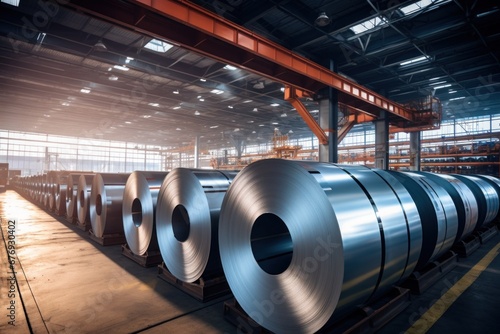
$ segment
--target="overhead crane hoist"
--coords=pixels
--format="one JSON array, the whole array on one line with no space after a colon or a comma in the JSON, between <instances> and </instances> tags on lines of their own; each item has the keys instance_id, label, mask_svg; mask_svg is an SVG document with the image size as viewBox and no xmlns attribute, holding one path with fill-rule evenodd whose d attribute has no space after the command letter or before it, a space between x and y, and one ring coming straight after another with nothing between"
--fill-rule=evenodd
<instances>
[{"instance_id":1,"label":"overhead crane hoist","mask_svg":"<svg viewBox=\"0 0 500 334\"><path fill-rule=\"evenodd\" d=\"M407 131L417 131L439 127L441 118L439 101L435 98L429 98L423 103L401 105L342 76L290 50L189 1L169 0L109 0L104 6L101 1L71 0L66 5L149 35L165 39L182 47L225 63L233 65L284 84L288 90L285 94L285 98L294 105L322 144L328 143L326 133L308 114L300 102L300 96L311 95L326 87L331 87L338 91L339 101L349 112L347 124L343 134L356 123L371 121L380 117L383 110L392 128L390 132Z\"/></svg>"}]
</instances>

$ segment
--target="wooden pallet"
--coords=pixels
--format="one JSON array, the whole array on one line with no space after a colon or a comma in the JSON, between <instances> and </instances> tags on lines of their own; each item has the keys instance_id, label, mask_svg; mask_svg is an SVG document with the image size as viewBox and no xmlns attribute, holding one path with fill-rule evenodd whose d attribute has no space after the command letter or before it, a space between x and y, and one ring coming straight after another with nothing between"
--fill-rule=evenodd
<instances>
[{"instance_id":1,"label":"wooden pallet","mask_svg":"<svg viewBox=\"0 0 500 334\"><path fill-rule=\"evenodd\" d=\"M130 259L135 262L144 267L150 267L155 266L161 263L162 259L161 254L159 251L149 251L147 252L143 255L137 255L133 253L127 244L123 244L121 248L122 248L122 254Z\"/></svg>"},{"instance_id":2,"label":"wooden pallet","mask_svg":"<svg viewBox=\"0 0 500 334\"><path fill-rule=\"evenodd\" d=\"M118 234L110 234L104 235L101 237L97 237L94 233L92 229L90 229L89 232L90 239L104 246L117 245L121 245L125 243L126 243L126 239L124 235Z\"/></svg>"},{"instance_id":3,"label":"wooden pallet","mask_svg":"<svg viewBox=\"0 0 500 334\"><path fill-rule=\"evenodd\" d=\"M399 287L393 287L388 293L362 308L357 308L337 321L327 323L317 334L350 333L354 334L369 333L374 333L380 329L397 315L403 311L410 303L410 290ZM224 318L237 327L238 331L248 334L266 334L273 333L258 324L251 318L247 314L240 306L235 299L224 302Z\"/></svg>"},{"instance_id":4,"label":"wooden pallet","mask_svg":"<svg viewBox=\"0 0 500 334\"><path fill-rule=\"evenodd\" d=\"M196 299L202 302L206 302L229 294L231 293L229 286L224 275L223 275L208 279L201 278L192 283L182 281L175 277L167 268L163 261L158 267L159 270L158 277L167 282Z\"/></svg>"}]
</instances>

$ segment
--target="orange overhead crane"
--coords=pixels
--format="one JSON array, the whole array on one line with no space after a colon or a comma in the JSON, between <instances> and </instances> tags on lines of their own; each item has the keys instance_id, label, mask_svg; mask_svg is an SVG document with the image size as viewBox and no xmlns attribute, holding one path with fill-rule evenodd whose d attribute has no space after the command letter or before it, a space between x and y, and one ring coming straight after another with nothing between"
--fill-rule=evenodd
<instances>
[{"instance_id":1,"label":"orange overhead crane","mask_svg":"<svg viewBox=\"0 0 500 334\"><path fill-rule=\"evenodd\" d=\"M401 131L416 130L437 124L435 112L422 112L397 103L354 82L253 32L226 19L202 7L185 0L109 0L105 2L94 0L69 0L67 5L158 38L167 40L182 47L228 64L233 65L282 83L291 89L311 95L325 87L331 87L339 91L339 101L362 114L370 115L361 119L365 121L379 117L381 109L389 113L389 122ZM325 139L322 133L316 129L320 126L306 117L305 120L324 145ZM297 99L292 102L298 105L300 101ZM305 113L299 111L303 118Z\"/></svg>"}]
</instances>

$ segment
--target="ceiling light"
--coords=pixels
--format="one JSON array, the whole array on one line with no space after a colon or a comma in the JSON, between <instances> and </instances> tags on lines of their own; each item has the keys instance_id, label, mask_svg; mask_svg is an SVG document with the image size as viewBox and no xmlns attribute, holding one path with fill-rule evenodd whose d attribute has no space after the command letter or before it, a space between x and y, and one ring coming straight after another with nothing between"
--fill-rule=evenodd
<instances>
[{"instance_id":1,"label":"ceiling light","mask_svg":"<svg viewBox=\"0 0 500 334\"><path fill-rule=\"evenodd\" d=\"M211 93L219 95L225 92L222 90L217 89L213 89L211 92Z\"/></svg>"},{"instance_id":2,"label":"ceiling light","mask_svg":"<svg viewBox=\"0 0 500 334\"><path fill-rule=\"evenodd\" d=\"M248 121L247 123L251 124L255 122L252 120Z\"/></svg>"},{"instance_id":3,"label":"ceiling light","mask_svg":"<svg viewBox=\"0 0 500 334\"><path fill-rule=\"evenodd\" d=\"M150 118L152 116L150 115L143 115L142 117L146 119Z\"/></svg>"},{"instance_id":4,"label":"ceiling light","mask_svg":"<svg viewBox=\"0 0 500 334\"><path fill-rule=\"evenodd\" d=\"M276 122L273 122L270 124L274 125L278 125L280 123Z\"/></svg>"},{"instance_id":5,"label":"ceiling light","mask_svg":"<svg viewBox=\"0 0 500 334\"><path fill-rule=\"evenodd\" d=\"M130 63L131 60L133 60L135 59L131 57L127 57L125 61L127 64Z\"/></svg>"},{"instance_id":6,"label":"ceiling light","mask_svg":"<svg viewBox=\"0 0 500 334\"><path fill-rule=\"evenodd\" d=\"M197 116L201 114L200 113L197 109L194 114Z\"/></svg>"},{"instance_id":7,"label":"ceiling light","mask_svg":"<svg viewBox=\"0 0 500 334\"><path fill-rule=\"evenodd\" d=\"M319 110L317 109L313 110L311 110L310 113L319 113Z\"/></svg>"},{"instance_id":8,"label":"ceiling light","mask_svg":"<svg viewBox=\"0 0 500 334\"><path fill-rule=\"evenodd\" d=\"M93 47L95 51L99 51L102 52L107 51L107 47L106 46L102 41L103 40L99 40L94 46L95 47Z\"/></svg>"},{"instance_id":9,"label":"ceiling light","mask_svg":"<svg viewBox=\"0 0 500 334\"><path fill-rule=\"evenodd\" d=\"M283 113L279 116L282 117L287 117L287 114L285 113Z\"/></svg>"},{"instance_id":10,"label":"ceiling light","mask_svg":"<svg viewBox=\"0 0 500 334\"><path fill-rule=\"evenodd\" d=\"M248 103L252 102L252 100L245 100L241 103Z\"/></svg>"},{"instance_id":11,"label":"ceiling light","mask_svg":"<svg viewBox=\"0 0 500 334\"><path fill-rule=\"evenodd\" d=\"M128 71L129 69L128 67L119 65L114 65L113 68L124 71Z\"/></svg>"},{"instance_id":12,"label":"ceiling light","mask_svg":"<svg viewBox=\"0 0 500 334\"><path fill-rule=\"evenodd\" d=\"M259 127L264 127L266 125L263 124L259 124Z\"/></svg>"},{"instance_id":13,"label":"ceiling light","mask_svg":"<svg viewBox=\"0 0 500 334\"><path fill-rule=\"evenodd\" d=\"M459 97L449 99L449 101L451 101L465 99L465 97L463 96Z\"/></svg>"},{"instance_id":14,"label":"ceiling light","mask_svg":"<svg viewBox=\"0 0 500 334\"><path fill-rule=\"evenodd\" d=\"M181 131L181 128L176 128L177 131Z\"/></svg>"},{"instance_id":15,"label":"ceiling light","mask_svg":"<svg viewBox=\"0 0 500 334\"><path fill-rule=\"evenodd\" d=\"M446 83L448 81L437 81L439 82L434 82L430 83L430 85L434 85Z\"/></svg>"},{"instance_id":16,"label":"ceiling light","mask_svg":"<svg viewBox=\"0 0 500 334\"><path fill-rule=\"evenodd\" d=\"M66 106L70 106L70 103L66 101L65 101L61 103L63 104L61 105Z\"/></svg>"},{"instance_id":17,"label":"ceiling light","mask_svg":"<svg viewBox=\"0 0 500 334\"><path fill-rule=\"evenodd\" d=\"M206 82L207 80L203 78L200 78L201 83L202 82Z\"/></svg>"},{"instance_id":18,"label":"ceiling light","mask_svg":"<svg viewBox=\"0 0 500 334\"><path fill-rule=\"evenodd\" d=\"M125 124L131 124L133 123L129 121L125 121Z\"/></svg>"},{"instance_id":19,"label":"ceiling light","mask_svg":"<svg viewBox=\"0 0 500 334\"><path fill-rule=\"evenodd\" d=\"M418 63L425 61L427 61L431 58L428 56L419 56L421 57L414 58L400 63L399 65L401 66L405 66L413 64Z\"/></svg>"},{"instance_id":20,"label":"ceiling light","mask_svg":"<svg viewBox=\"0 0 500 334\"><path fill-rule=\"evenodd\" d=\"M213 125L215 126L210 126L211 130L212 129L218 128L218 125Z\"/></svg>"},{"instance_id":21,"label":"ceiling light","mask_svg":"<svg viewBox=\"0 0 500 334\"><path fill-rule=\"evenodd\" d=\"M256 108L253 108L253 112L258 112L258 108L254 107Z\"/></svg>"},{"instance_id":22,"label":"ceiling light","mask_svg":"<svg viewBox=\"0 0 500 334\"><path fill-rule=\"evenodd\" d=\"M281 92L284 92L285 90L284 86L283 88L282 86L280 89Z\"/></svg>"},{"instance_id":23,"label":"ceiling light","mask_svg":"<svg viewBox=\"0 0 500 334\"><path fill-rule=\"evenodd\" d=\"M458 92L455 90L451 90L447 93L452 94Z\"/></svg>"},{"instance_id":24,"label":"ceiling light","mask_svg":"<svg viewBox=\"0 0 500 334\"><path fill-rule=\"evenodd\" d=\"M325 12L321 12L319 16L316 18L315 23L317 25L321 27L328 26L326 25L330 24L331 20L326 14Z\"/></svg>"},{"instance_id":25,"label":"ceiling light","mask_svg":"<svg viewBox=\"0 0 500 334\"><path fill-rule=\"evenodd\" d=\"M233 109L234 107L231 105L228 106L229 109Z\"/></svg>"},{"instance_id":26,"label":"ceiling light","mask_svg":"<svg viewBox=\"0 0 500 334\"><path fill-rule=\"evenodd\" d=\"M161 106L157 103L148 103L149 106L157 107Z\"/></svg>"},{"instance_id":27,"label":"ceiling light","mask_svg":"<svg viewBox=\"0 0 500 334\"><path fill-rule=\"evenodd\" d=\"M293 132L293 130L289 130L288 134L289 133L292 134Z\"/></svg>"},{"instance_id":28,"label":"ceiling light","mask_svg":"<svg viewBox=\"0 0 500 334\"><path fill-rule=\"evenodd\" d=\"M91 89L87 87L85 87L81 89L80 92L83 93L87 94L91 92Z\"/></svg>"},{"instance_id":29,"label":"ceiling light","mask_svg":"<svg viewBox=\"0 0 500 334\"><path fill-rule=\"evenodd\" d=\"M255 84L253 86L254 89L264 89L265 87L264 82L260 81Z\"/></svg>"},{"instance_id":30,"label":"ceiling light","mask_svg":"<svg viewBox=\"0 0 500 334\"><path fill-rule=\"evenodd\" d=\"M450 84L443 84L445 85L435 86L434 89L439 89L449 87L453 85Z\"/></svg>"},{"instance_id":31,"label":"ceiling light","mask_svg":"<svg viewBox=\"0 0 500 334\"><path fill-rule=\"evenodd\" d=\"M180 93L179 90L175 90L174 92L173 90L173 94L179 95L178 94Z\"/></svg>"},{"instance_id":32,"label":"ceiling light","mask_svg":"<svg viewBox=\"0 0 500 334\"><path fill-rule=\"evenodd\" d=\"M52 116L48 114L43 114L45 115L43 116L48 118Z\"/></svg>"},{"instance_id":33,"label":"ceiling light","mask_svg":"<svg viewBox=\"0 0 500 334\"><path fill-rule=\"evenodd\" d=\"M181 108L181 106L176 106L172 108L175 110L177 110Z\"/></svg>"},{"instance_id":34,"label":"ceiling light","mask_svg":"<svg viewBox=\"0 0 500 334\"><path fill-rule=\"evenodd\" d=\"M236 67L230 65L226 65L225 67L224 65L224 69L228 70L232 70L233 71L237 69Z\"/></svg>"},{"instance_id":35,"label":"ceiling light","mask_svg":"<svg viewBox=\"0 0 500 334\"><path fill-rule=\"evenodd\" d=\"M252 130L252 134L255 134L256 133L255 129L253 132Z\"/></svg>"},{"instance_id":36,"label":"ceiling light","mask_svg":"<svg viewBox=\"0 0 500 334\"><path fill-rule=\"evenodd\" d=\"M199 99L200 102L204 102L206 100L202 98Z\"/></svg>"},{"instance_id":37,"label":"ceiling light","mask_svg":"<svg viewBox=\"0 0 500 334\"><path fill-rule=\"evenodd\" d=\"M241 130L239 128L235 128L234 131L235 132L237 132Z\"/></svg>"},{"instance_id":38,"label":"ceiling light","mask_svg":"<svg viewBox=\"0 0 500 334\"><path fill-rule=\"evenodd\" d=\"M113 81L117 81L119 79L118 76L112 75L108 77L108 80Z\"/></svg>"},{"instance_id":39,"label":"ceiling light","mask_svg":"<svg viewBox=\"0 0 500 334\"><path fill-rule=\"evenodd\" d=\"M275 107L279 106L279 104L277 103L273 103L271 104L270 105L270 106Z\"/></svg>"}]
</instances>

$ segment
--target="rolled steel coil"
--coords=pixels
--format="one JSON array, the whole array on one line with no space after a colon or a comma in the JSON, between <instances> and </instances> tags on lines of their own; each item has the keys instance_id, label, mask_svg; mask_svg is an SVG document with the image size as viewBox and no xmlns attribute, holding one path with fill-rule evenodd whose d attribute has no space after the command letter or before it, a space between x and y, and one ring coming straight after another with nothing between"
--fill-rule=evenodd
<instances>
[{"instance_id":1,"label":"rolled steel coil","mask_svg":"<svg viewBox=\"0 0 500 334\"><path fill-rule=\"evenodd\" d=\"M126 173L115 174L111 173L97 173L93 178L90 197L90 218L93 234L100 238L104 235L113 234L124 235L123 229L122 207L125 185L130 174Z\"/></svg>"},{"instance_id":2,"label":"rolled steel coil","mask_svg":"<svg viewBox=\"0 0 500 334\"><path fill-rule=\"evenodd\" d=\"M56 202L58 199L60 188L61 178L65 182L66 182L66 178L69 173L68 171L52 171L49 176L48 178L49 188L48 186L49 192L49 200L48 209L53 212L54 211L58 210L59 211L56 207Z\"/></svg>"},{"instance_id":3,"label":"rolled steel coil","mask_svg":"<svg viewBox=\"0 0 500 334\"><path fill-rule=\"evenodd\" d=\"M156 225L159 248L165 264L169 271L178 279L185 282L193 282L202 277L219 276L223 273L220 261L218 242L218 223L221 204L227 189L237 173L236 171L201 170L196 169L176 168L165 177L160 190L156 211Z\"/></svg>"},{"instance_id":4,"label":"rolled steel coil","mask_svg":"<svg viewBox=\"0 0 500 334\"><path fill-rule=\"evenodd\" d=\"M490 184L495 190L500 200L500 179L496 177L488 175L473 175L480 178L484 180ZM500 207L496 217L492 220L496 221L499 221L500 219Z\"/></svg>"},{"instance_id":5,"label":"rolled steel coil","mask_svg":"<svg viewBox=\"0 0 500 334\"><path fill-rule=\"evenodd\" d=\"M478 221L479 216L477 202L475 196L467 185L459 179L451 175L443 174L435 174L427 172L421 172L421 174L432 180L445 189L451 197L455 205L458 217L458 225L457 234L455 239L455 243L469 235L474 231Z\"/></svg>"},{"instance_id":6,"label":"rolled steel coil","mask_svg":"<svg viewBox=\"0 0 500 334\"><path fill-rule=\"evenodd\" d=\"M389 172L394 176L403 184L413 198L418 210L422 224L423 240L421 254L415 270L423 269L430 261L437 259L446 252L451 249L456 239L458 228L458 215L453 200L446 190L428 177L420 174L408 172Z\"/></svg>"},{"instance_id":7,"label":"rolled steel coil","mask_svg":"<svg viewBox=\"0 0 500 334\"><path fill-rule=\"evenodd\" d=\"M93 177L94 179L95 174L81 174L78 181L77 200L77 210L78 224L83 226L90 225L90 207L89 202L92 185Z\"/></svg>"},{"instance_id":8,"label":"rolled steel coil","mask_svg":"<svg viewBox=\"0 0 500 334\"><path fill-rule=\"evenodd\" d=\"M75 173L70 173L67 178L66 195L66 214L68 219L75 222L78 218L77 196L78 194L78 184L80 175L94 175L89 173L83 174L80 171Z\"/></svg>"},{"instance_id":9,"label":"rolled steel coil","mask_svg":"<svg viewBox=\"0 0 500 334\"><path fill-rule=\"evenodd\" d=\"M60 215L64 215L66 212L66 200L67 182L69 175L70 174L63 174L59 179L57 185L56 183L55 196L55 211Z\"/></svg>"},{"instance_id":10,"label":"rolled steel coil","mask_svg":"<svg viewBox=\"0 0 500 334\"><path fill-rule=\"evenodd\" d=\"M485 180L475 176L469 175L462 175L454 174L454 176L461 180L467 185L474 195L476 199L478 207L478 222L476 225L476 229L478 229L484 225L492 222L497 215L499 210L499 196L493 187Z\"/></svg>"},{"instance_id":11,"label":"rolled steel coil","mask_svg":"<svg viewBox=\"0 0 500 334\"><path fill-rule=\"evenodd\" d=\"M220 255L226 278L238 303L257 323L274 332L281 333L316 332L329 321L354 306L364 303L409 275L419 256L422 237L418 215L407 193L398 197L397 190L403 189L393 177L361 167L337 166L333 164L270 159L256 162L246 167L235 178L228 190L221 206L219 229Z\"/></svg>"},{"instance_id":12,"label":"rolled steel coil","mask_svg":"<svg viewBox=\"0 0 500 334\"><path fill-rule=\"evenodd\" d=\"M130 250L137 255L144 255L147 251L158 250L158 246L155 223L155 213L158 195L161 185L168 172L135 171L128 178L125 186L122 209L123 225L125 237Z\"/></svg>"}]
</instances>

